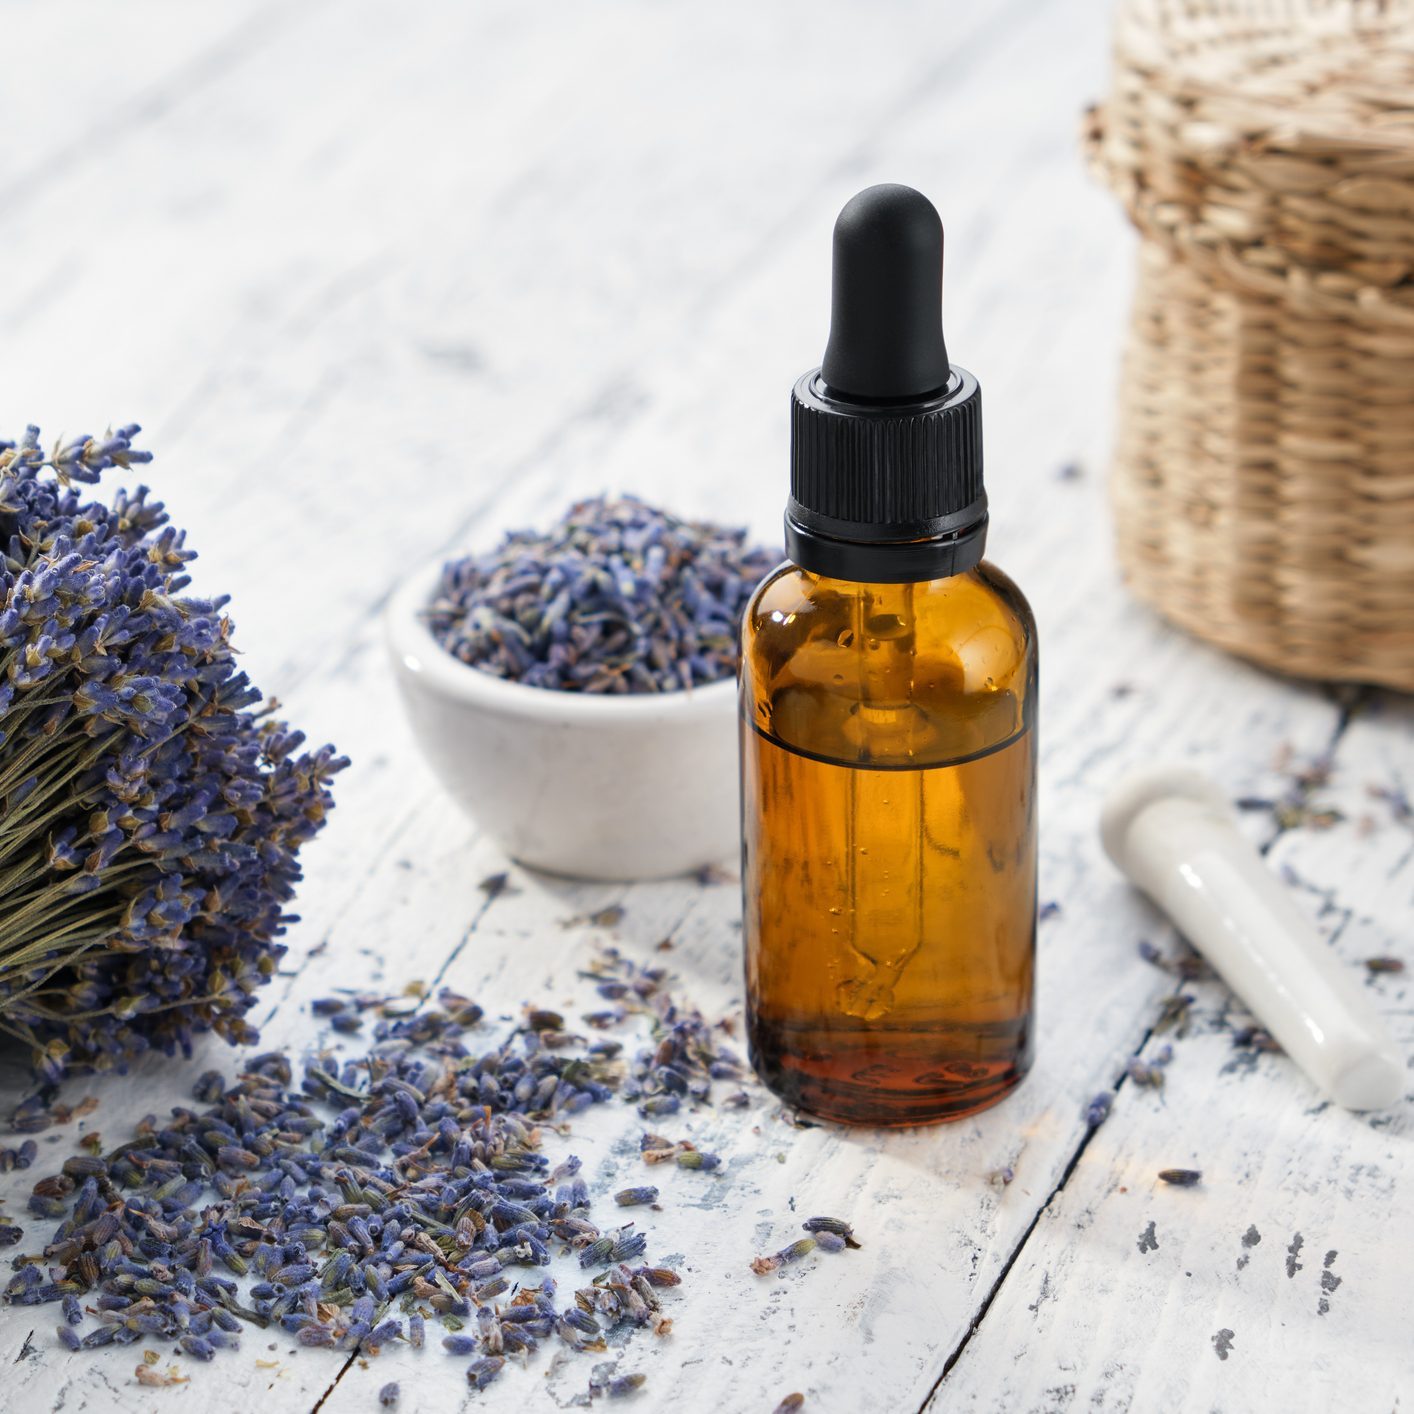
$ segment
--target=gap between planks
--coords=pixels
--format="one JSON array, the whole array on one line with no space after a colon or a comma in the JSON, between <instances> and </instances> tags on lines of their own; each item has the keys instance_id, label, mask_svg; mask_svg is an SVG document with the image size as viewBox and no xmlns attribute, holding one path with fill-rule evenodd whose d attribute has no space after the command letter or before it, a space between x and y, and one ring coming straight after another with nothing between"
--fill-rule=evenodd
<instances>
[{"instance_id":1,"label":"gap between planks","mask_svg":"<svg viewBox=\"0 0 1414 1414\"><path fill-rule=\"evenodd\" d=\"M1066 1188L1100 1126L1090 1127L1080 1140L1051 1190L1037 1206L1029 1222L1019 1237L960 1339L946 1359L937 1380L919 1406L916 1414L924 1414L937 1399L950 1374L981 1327L1002 1288L1033 1235L1045 1211ZM1322 757L1333 764L1341 743L1361 707L1370 701L1369 689L1358 688L1340 703L1339 714ZM1264 858L1283 836L1297 826L1275 822L1273 833L1257 847ZM1132 1053L1132 1057L1140 1057L1156 1033L1160 1018L1156 1015ZM1299 804L1307 805L1317 786L1309 781L1300 781L1294 794ZM1125 1069L1110 1088L1117 1095L1130 1078ZM1170 928L1170 937L1181 936Z\"/></svg>"},{"instance_id":2,"label":"gap between planks","mask_svg":"<svg viewBox=\"0 0 1414 1414\"><path fill-rule=\"evenodd\" d=\"M948 1378L986 1318L1017 1262L1022 1256L1046 1210L1066 1188L1100 1127L1095 1125L1080 1138L1052 1187L1036 1207L978 1306L965 1331L946 1358L938 1377L917 1409L922 1414L936 1402ZM472 938L477 934L494 904L510 892L503 881L491 889L433 977L418 1007L435 996L438 985ZM1339 701L1337 718L1322 754L1325 759L1334 762L1342 742L1361 707L1371 698L1367 690L1361 689ZM352 1352L310 1410L310 1414L319 1414L358 1359L358 1351ZM1275 822L1271 834L1256 847L1265 857L1294 826ZM1139 1056L1155 1035L1160 1017L1156 1015L1130 1054ZM1296 785L1295 796L1299 803L1306 803L1318 787L1304 780ZM1130 1078L1123 1070L1110 1088L1117 1095ZM686 916L675 919L666 936L676 937ZM618 894L616 901L624 905L633 893L631 884Z\"/></svg>"},{"instance_id":3,"label":"gap between planks","mask_svg":"<svg viewBox=\"0 0 1414 1414\"><path fill-rule=\"evenodd\" d=\"M491 909L497 901L511 892L506 873L490 876L483 884L487 891L485 899L475 912L470 922L435 973L413 1011L419 1011L426 1002L435 997L438 986L471 939L477 932ZM353 1350L310 1410L310 1414L318 1414L360 1357L361 1346ZM675 938L684 921L690 915L690 911L680 916L667 931L667 938ZM628 896L629 888L625 888L616 901L620 903Z\"/></svg>"}]
</instances>

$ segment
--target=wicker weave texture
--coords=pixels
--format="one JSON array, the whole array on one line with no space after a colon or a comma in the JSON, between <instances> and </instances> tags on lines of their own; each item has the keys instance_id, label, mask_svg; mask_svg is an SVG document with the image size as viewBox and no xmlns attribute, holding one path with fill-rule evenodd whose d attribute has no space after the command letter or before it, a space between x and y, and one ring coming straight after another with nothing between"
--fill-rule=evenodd
<instances>
[{"instance_id":1,"label":"wicker weave texture","mask_svg":"<svg viewBox=\"0 0 1414 1414\"><path fill-rule=\"evenodd\" d=\"M1122 569L1136 591L1172 620L1216 643L1284 673L1414 688L1414 1L1358 4L1347 0L1127 0L1118 21L1113 94L1093 115L1088 137L1092 160L1142 234L1140 266L1123 378L1112 492Z\"/></svg>"}]
</instances>

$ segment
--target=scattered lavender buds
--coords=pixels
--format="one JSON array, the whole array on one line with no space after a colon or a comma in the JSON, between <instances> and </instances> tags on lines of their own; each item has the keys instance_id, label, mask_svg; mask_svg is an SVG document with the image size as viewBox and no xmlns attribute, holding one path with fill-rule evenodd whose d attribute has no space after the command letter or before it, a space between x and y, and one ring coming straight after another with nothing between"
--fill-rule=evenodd
<instances>
[{"instance_id":1,"label":"scattered lavender buds","mask_svg":"<svg viewBox=\"0 0 1414 1414\"><path fill-rule=\"evenodd\" d=\"M1189 1169L1175 1168L1160 1170L1157 1177L1165 1183L1175 1186L1188 1187L1197 1185L1201 1180L1202 1176L1201 1171Z\"/></svg>"},{"instance_id":2,"label":"scattered lavender buds","mask_svg":"<svg viewBox=\"0 0 1414 1414\"><path fill-rule=\"evenodd\" d=\"M1282 1048L1278 1042L1265 1029L1255 1025L1248 1025L1234 1032L1233 1037L1233 1047L1239 1049L1247 1049L1261 1052L1280 1053Z\"/></svg>"},{"instance_id":3,"label":"scattered lavender buds","mask_svg":"<svg viewBox=\"0 0 1414 1414\"><path fill-rule=\"evenodd\" d=\"M788 1264L796 1261L814 1251L817 1246L814 1237L805 1237L797 1240L775 1254L775 1260L781 1264Z\"/></svg>"},{"instance_id":4,"label":"scattered lavender buds","mask_svg":"<svg viewBox=\"0 0 1414 1414\"><path fill-rule=\"evenodd\" d=\"M624 958L615 947L603 948L595 965L582 975L596 982L600 995L624 1009L625 1013L646 1015L651 1021L655 1045L636 1052L621 1090L624 1099L641 1101L640 1112L649 1118L677 1114L685 1103L706 1103L714 1082L740 1083L749 1072L734 1050L720 1042L715 1029L696 1011L680 1007L666 988L667 969L656 966L639 966ZM692 1150L686 1143L660 1157L675 1158L680 1150ZM704 1155L706 1169L716 1167L715 1156ZM601 1042L597 1045L617 1048L617 1042ZM666 1147L672 1142L664 1140L658 1147Z\"/></svg>"},{"instance_id":5,"label":"scattered lavender buds","mask_svg":"<svg viewBox=\"0 0 1414 1414\"><path fill-rule=\"evenodd\" d=\"M804 1407L805 1401L804 1394L797 1392L793 1392L785 1396L778 1404L774 1410L774 1414L795 1414Z\"/></svg>"},{"instance_id":6,"label":"scattered lavender buds","mask_svg":"<svg viewBox=\"0 0 1414 1414\"><path fill-rule=\"evenodd\" d=\"M1138 1086L1159 1089L1163 1088L1165 1081L1165 1069L1172 1059L1173 1054L1172 1045L1165 1044L1157 1049L1150 1061L1146 1061L1137 1056L1130 1059L1126 1065L1125 1073L1131 1081Z\"/></svg>"},{"instance_id":7,"label":"scattered lavender buds","mask_svg":"<svg viewBox=\"0 0 1414 1414\"><path fill-rule=\"evenodd\" d=\"M653 1289L679 1280L669 1269L625 1266L643 1253L647 1238L628 1227L600 1236L573 1156L554 1169L539 1151L543 1123L611 1097L625 1067L613 1058L546 1049L536 1031L516 1026L502 1043L477 1056L459 1038L481 1015L468 1000L443 992L438 1009L376 1021L368 1054L342 1063L326 1053L312 1056L296 1089L289 1060L275 1053L254 1057L230 1086L207 1072L195 1081L206 1108L176 1107L167 1121L145 1120L133 1139L101 1158L78 1155L38 1186L32 1209L63 1220L40 1259L25 1258L4 1291L10 1302L27 1306L63 1299L67 1331L82 1299L99 1323L86 1334L74 1331L80 1347L168 1338L199 1361L233 1345L242 1322L284 1329L301 1345L376 1353L393 1342L421 1343L423 1321L439 1317L449 1331L442 1343L453 1356L478 1356L467 1377L481 1389L500 1373L503 1352L527 1352L555 1336L578 1348L604 1348L601 1334L621 1321L648 1325L659 1302ZM544 1266L555 1252L594 1252L600 1273L567 1311L556 1300L553 1280L528 1285L515 1273Z\"/></svg>"},{"instance_id":8,"label":"scattered lavender buds","mask_svg":"<svg viewBox=\"0 0 1414 1414\"><path fill-rule=\"evenodd\" d=\"M841 1237L849 1247L857 1249L862 1246L855 1238L851 1225L843 1220L826 1216L817 1216L806 1219L801 1226L806 1232L817 1235L827 1233Z\"/></svg>"},{"instance_id":9,"label":"scattered lavender buds","mask_svg":"<svg viewBox=\"0 0 1414 1414\"><path fill-rule=\"evenodd\" d=\"M1171 1030L1179 1038L1186 1036L1190 1030L1192 1018L1192 1008L1196 1000L1192 994L1176 993L1162 999L1160 1014L1153 1029L1157 1035Z\"/></svg>"},{"instance_id":10,"label":"scattered lavender buds","mask_svg":"<svg viewBox=\"0 0 1414 1414\"><path fill-rule=\"evenodd\" d=\"M1207 976L1209 970L1203 959L1195 952L1188 950L1173 958L1169 958L1149 940L1141 940L1137 946L1138 953L1143 960L1160 969L1174 974L1182 980L1191 980Z\"/></svg>"},{"instance_id":11,"label":"scattered lavender buds","mask_svg":"<svg viewBox=\"0 0 1414 1414\"><path fill-rule=\"evenodd\" d=\"M32 1139L25 1141L16 1148L0 1148L0 1173L28 1169L37 1155L38 1149L37 1143Z\"/></svg>"},{"instance_id":12,"label":"scattered lavender buds","mask_svg":"<svg viewBox=\"0 0 1414 1414\"><path fill-rule=\"evenodd\" d=\"M764 1276L796 1262L817 1250L829 1254L840 1253L848 1248L857 1249L862 1245L854 1238L850 1225L838 1219L826 1217L815 1217L806 1220L801 1226L811 1235L796 1240L772 1255L755 1257L750 1264L751 1271L759 1276Z\"/></svg>"},{"instance_id":13,"label":"scattered lavender buds","mask_svg":"<svg viewBox=\"0 0 1414 1414\"><path fill-rule=\"evenodd\" d=\"M0 442L0 895L0 1029L28 1044L37 1075L49 1085L74 1068L119 1069L149 1049L188 1052L194 1034L211 1029L237 1045L255 1038L243 1016L282 955L286 908L300 875L297 852L319 829L332 804L328 782L346 763L327 748L300 755L303 737L256 708L261 695L236 667L225 600L184 597L193 553L145 488L118 493L109 505L83 498L82 488L114 466L126 471L151 459L132 447L136 424L98 438L72 437L44 454L33 426L18 443ZM21 1126L41 1127L41 1102L23 1113Z\"/></svg>"},{"instance_id":14,"label":"scattered lavender buds","mask_svg":"<svg viewBox=\"0 0 1414 1414\"><path fill-rule=\"evenodd\" d=\"M717 1155L683 1147L676 1155L676 1163L679 1168L702 1171L713 1171L720 1167L721 1159Z\"/></svg>"},{"instance_id":15,"label":"scattered lavender buds","mask_svg":"<svg viewBox=\"0 0 1414 1414\"><path fill-rule=\"evenodd\" d=\"M621 1398L633 1394L645 1384L646 1376L641 1373L632 1373L626 1375L614 1377L602 1383L591 1382L590 1389L591 1395L602 1392L611 1398Z\"/></svg>"},{"instance_id":16,"label":"scattered lavender buds","mask_svg":"<svg viewBox=\"0 0 1414 1414\"><path fill-rule=\"evenodd\" d=\"M391 1408L397 1405L400 1395L400 1385L396 1382L389 1382L380 1389L378 1397L380 1405L385 1408Z\"/></svg>"},{"instance_id":17,"label":"scattered lavender buds","mask_svg":"<svg viewBox=\"0 0 1414 1414\"><path fill-rule=\"evenodd\" d=\"M737 668L739 616L755 586L780 558L775 552L748 545L744 531L680 520L629 496L615 501L600 496L577 504L548 532L514 532L494 551L448 563L426 616L431 631L445 649L466 663L503 678L549 689L596 693L639 693L678 690L731 677Z\"/></svg>"},{"instance_id":18,"label":"scattered lavender buds","mask_svg":"<svg viewBox=\"0 0 1414 1414\"><path fill-rule=\"evenodd\" d=\"M480 1390L485 1388L499 1376L504 1366L504 1356L484 1356L473 1363L467 1369L467 1382L475 1389Z\"/></svg>"},{"instance_id":19,"label":"scattered lavender buds","mask_svg":"<svg viewBox=\"0 0 1414 1414\"><path fill-rule=\"evenodd\" d=\"M614 1194L614 1202L621 1207L642 1206L655 1203L659 1195L659 1190L654 1186L627 1187Z\"/></svg>"},{"instance_id":20,"label":"scattered lavender buds","mask_svg":"<svg viewBox=\"0 0 1414 1414\"><path fill-rule=\"evenodd\" d=\"M1279 799L1259 797L1242 797L1236 803L1238 808L1247 811L1269 811L1279 828L1284 831L1305 827L1318 830L1330 829L1345 818L1339 810L1317 808L1311 801L1312 793L1330 783L1333 763L1329 753L1322 753L1305 764L1293 763L1294 754L1289 744L1284 744L1273 763L1275 769L1287 778L1287 787Z\"/></svg>"},{"instance_id":21,"label":"scattered lavender buds","mask_svg":"<svg viewBox=\"0 0 1414 1414\"><path fill-rule=\"evenodd\" d=\"M646 1093L709 1103L716 1080L740 1083L744 1069L698 1012L670 995L664 969L640 965L607 948L588 975L649 1026L650 1042L629 1061L621 1041L570 1036L557 1012L529 1009L496 1046L478 1054L462 1038L483 1019L481 1007L444 989L433 1006L412 1010L404 997L331 999L311 1007L322 1019L352 1011L369 1021L370 1049L353 1060L316 1050L296 1083L291 1061L278 1051L251 1057L233 1083L211 1070L193 1078L196 1105L145 1118L129 1141L101 1154L93 1144L36 1185L29 1206L34 1216L60 1221L42 1255L20 1257L3 1294L12 1305L63 1304L57 1338L74 1350L165 1339L199 1362L238 1346L243 1324L267 1327L303 1346L376 1355L395 1343L424 1348L426 1320L441 1320L443 1348L465 1361L470 1385L480 1390L498 1377L508 1356L528 1354L549 1340L600 1353L617 1326L671 1331L658 1292L682 1280L668 1267L640 1265L649 1240L631 1224L602 1231L591 1216L589 1191L572 1154L553 1168L539 1146L566 1118L616 1095L636 1104ZM543 1268L557 1255L578 1255L585 1282L567 1304ZM699 1153L689 1143L644 1136L674 1155ZM15 1157L33 1158L32 1140Z\"/></svg>"},{"instance_id":22,"label":"scattered lavender buds","mask_svg":"<svg viewBox=\"0 0 1414 1414\"><path fill-rule=\"evenodd\" d=\"M1102 1124L1108 1117L1111 1111L1113 1103L1113 1094L1107 1091L1098 1093L1091 1099L1086 1107L1084 1114L1085 1121L1091 1128L1095 1128Z\"/></svg>"}]
</instances>

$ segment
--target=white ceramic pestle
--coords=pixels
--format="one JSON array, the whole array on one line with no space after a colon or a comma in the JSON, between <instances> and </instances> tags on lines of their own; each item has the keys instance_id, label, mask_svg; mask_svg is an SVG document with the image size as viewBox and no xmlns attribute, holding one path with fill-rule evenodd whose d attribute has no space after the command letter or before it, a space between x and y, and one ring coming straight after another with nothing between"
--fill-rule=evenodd
<instances>
[{"instance_id":1,"label":"white ceramic pestle","mask_svg":"<svg viewBox=\"0 0 1414 1414\"><path fill-rule=\"evenodd\" d=\"M1336 1102L1354 1111L1392 1106L1404 1093L1407 1069L1383 1021L1352 975L1299 910L1285 887L1236 828L1228 802L1213 782L1189 769L1146 770L1121 782L1107 797L1100 830L1107 854L1169 917L1310 1079Z\"/></svg>"}]
</instances>

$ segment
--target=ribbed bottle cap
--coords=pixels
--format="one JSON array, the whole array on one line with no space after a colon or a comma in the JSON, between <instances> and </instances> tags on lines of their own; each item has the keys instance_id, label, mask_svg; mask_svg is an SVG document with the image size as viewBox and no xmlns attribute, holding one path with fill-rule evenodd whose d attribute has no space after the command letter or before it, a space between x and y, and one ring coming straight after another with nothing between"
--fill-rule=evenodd
<instances>
[{"instance_id":1,"label":"ribbed bottle cap","mask_svg":"<svg viewBox=\"0 0 1414 1414\"><path fill-rule=\"evenodd\" d=\"M945 577L975 566L983 552L987 519L983 474L980 389L973 375L949 363L941 324L942 225L928 198L905 186L881 185L864 190L847 204L834 227L832 327L822 367L800 378L793 391L791 497L786 516L786 549L793 561L816 573L866 582L898 582Z\"/></svg>"}]
</instances>

